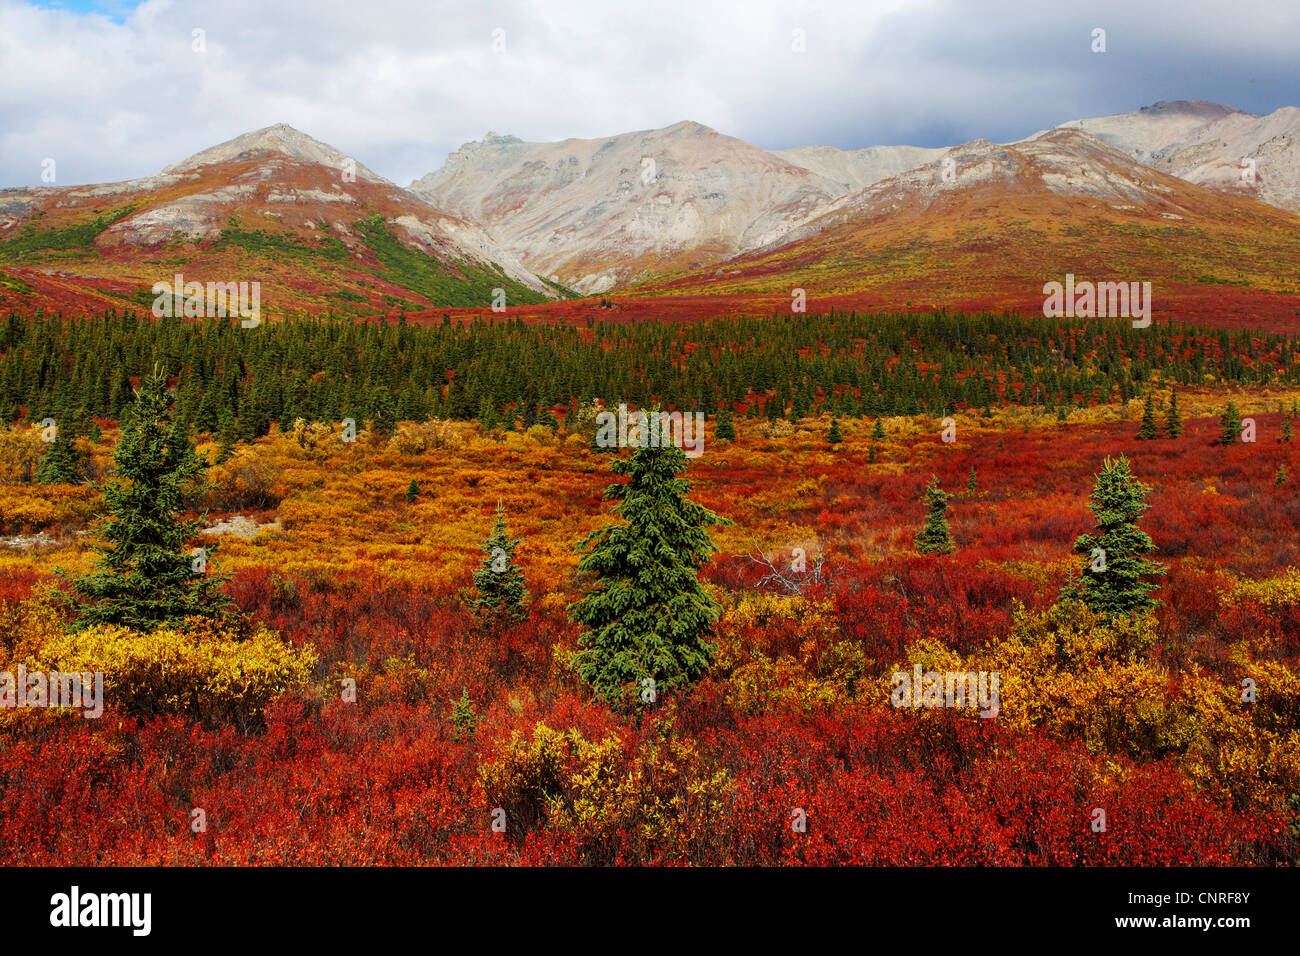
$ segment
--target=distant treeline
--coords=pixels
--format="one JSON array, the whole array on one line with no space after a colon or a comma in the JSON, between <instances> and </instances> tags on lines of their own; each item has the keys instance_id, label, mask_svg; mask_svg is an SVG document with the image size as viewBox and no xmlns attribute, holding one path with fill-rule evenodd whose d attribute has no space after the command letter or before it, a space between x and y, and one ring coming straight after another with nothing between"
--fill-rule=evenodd
<instances>
[{"instance_id":1,"label":"distant treeline","mask_svg":"<svg viewBox=\"0 0 1300 956\"><path fill-rule=\"evenodd\" d=\"M528 325L518 320L422 325L319 318L241 328L237 321L164 319L111 312L92 318L10 314L0 325L0 420L119 418L133 396L132 379L159 367L178 382L178 410L196 430L247 439L265 433L272 421L356 419L384 428L398 420L477 419L491 426L550 422L555 411L597 398L617 402L781 418L826 411L845 417L945 412L1007 404L1068 407L1130 399L1152 387L1213 381L1239 383L1296 382L1295 337L1237 331L1215 331L1157 323L1140 330L1119 319L1050 319L999 314L861 314L852 312L710 319L688 324L627 323L580 326Z\"/></svg>"}]
</instances>

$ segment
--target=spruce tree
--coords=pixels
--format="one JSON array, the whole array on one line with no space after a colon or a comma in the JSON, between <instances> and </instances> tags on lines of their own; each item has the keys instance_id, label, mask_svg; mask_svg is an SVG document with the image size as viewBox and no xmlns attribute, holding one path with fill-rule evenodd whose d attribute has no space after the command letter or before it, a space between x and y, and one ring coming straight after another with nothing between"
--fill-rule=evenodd
<instances>
[{"instance_id":1,"label":"spruce tree","mask_svg":"<svg viewBox=\"0 0 1300 956\"><path fill-rule=\"evenodd\" d=\"M926 523L914 540L915 546L920 554L948 554L954 550L946 515L948 501L951 495L940 488L936 477L932 476L923 496L927 509Z\"/></svg>"},{"instance_id":2,"label":"spruce tree","mask_svg":"<svg viewBox=\"0 0 1300 956\"><path fill-rule=\"evenodd\" d=\"M218 417L219 413L215 392L212 388L208 388L204 392L196 410L194 424L197 431L204 433L211 433L216 430L219 421Z\"/></svg>"},{"instance_id":3,"label":"spruce tree","mask_svg":"<svg viewBox=\"0 0 1300 956\"><path fill-rule=\"evenodd\" d=\"M1177 401L1176 392L1171 390L1169 406L1166 414L1165 427L1167 433L1170 438L1178 438L1181 434L1183 428Z\"/></svg>"},{"instance_id":4,"label":"spruce tree","mask_svg":"<svg viewBox=\"0 0 1300 956\"><path fill-rule=\"evenodd\" d=\"M233 452L237 441L238 424L232 413L227 409L223 409L220 416L218 429L216 436L218 445L215 463L220 464L227 460Z\"/></svg>"},{"instance_id":5,"label":"spruce tree","mask_svg":"<svg viewBox=\"0 0 1300 956\"><path fill-rule=\"evenodd\" d=\"M370 426L376 434L387 437L393 433L397 420L397 408L389 390L386 386L379 386L372 397Z\"/></svg>"},{"instance_id":6,"label":"spruce tree","mask_svg":"<svg viewBox=\"0 0 1300 956\"><path fill-rule=\"evenodd\" d=\"M1285 465L1284 463L1279 465L1279 467L1275 475L1275 485L1280 486L1287 484L1289 480L1289 476Z\"/></svg>"},{"instance_id":7,"label":"spruce tree","mask_svg":"<svg viewBox=\"0 0 1300 956\"><path fill-rule=\"evenodd\" d=\"M735 441L734 417L731 410L726 408L719 408L716 417L715 440Z\"/></svg>"},{"instance_id":8,"label":"spruce tree","mask_svg":"<svg viewBox=\"0 0 1300 956\"><path fill-rule=\"evenodd\" d=\"M1164 573L1163 567L1145 557L1155 549L1152 539L1136 525L1149 506L1144 499L1151 489L1132 476L1128 459L1122 456L1116 462L1106 459L1096 479L1089 506L1097 523L1096 533L1080 535L1072 549L1087 560L1080 579L1065 589L1065 595L1083 600L1095 613L1125 615L1135 612L1145 613L1158 603L1148 595L1158 586L1143 579Z\"/></svg>"},{"instance_id":9,"label":"spruce tree","mask_svg":"<svg viewBox=\"0 0 1300 956\"><path fill-rule=\"evenodd\" d=\"M72 444L67 431L60 429L55 438L41 459L35 472L35 481L41 484L75 484L81 482L80 463L80 455Z\"/></svg>"},{"instance_id":10,"label":"spruce tree","mask_svg":"<svg viewBox=\"0 0 1300 956\"><path fill-rule=\"evenodd\" d=\"M648 703L646 689L658 692L689 686L707 671L716 653L710 636L720 610L696 576L715 548L706 528L730 522L687 498L691 483L677 476L687 469L688 460L679 446L638 447L630 458L612 461L611 470L630 479L607 487L604 498L616 502L612 511L623 523L611 523L591 533L578 546L584 552L578 571L598 578L595 587L570 607L571 619L585 627L573 665L597 696L612 703L641 705Z\"/></svg>"},{"instance_id":11,"label":"spruce tree","mask_svg":"<svg viewBox=\"0 0 1300 956\"><path fill-rule=\"evenodd\" d=\"M480 623L492 633L508 625L524 620L527 616L524 606L527 589L522 571L514 562L514 554L521 540L509 537L504 506L498 502L493 528L481 545L485 556L478 569L472 575L477 594L469 602Z\"/></svg>"},{"instance_id":12,"label":"spruce tree","mask_svg":"<svg viewBox=\"0 0 1300 956\"><path fill-rule=\"evenodd\" d=\"M1230 400L1220 417L1221 431L1216 443L1222 445L1232 445L1240 441L1242 427L1240 414L1234 402Z\"/></svg>"},{"instance_id":13,"label":"spruce tree","mask_svg":"<svg viewBox=\"0 0 1300 956\"><path fill-rule=\"evenodd\" d=\"M96 528L102 542L94 547L99 553L95 572L76 580L69 599L77 611L79 628L104 623L143 629L181 622L188 617L216 618L226 614L229 602L218 590L224 578L195 570L188 544L201 526L201 521L180 517L187 497L207 487L203 479L207 464L188 441L178 439L184 424L170 418L175 397L167 390L165 377L156 370L141 385L115 450L113 474L103 491L104 513Z\"/></svg>"},{"instance_id":14,"label":"spruce tree","mask_svg":"<svg viewBox=\"0 0 1300 956\"><path fill-rule=\"evenodd\" d=\"M833 446L843 442L843 437L841 433L837 418L832 418L826 441Z\"/></svg>"},{"instance_id":15,"label":"spruce tree","mask_svg":"<svg viewBox=\"0 0 1300 956\"><path fill-rule=\"evenodd\" d=\"M812 400L808 393L801 389L795 393L791 403L790 412L790 421L795 422L802 420L810 414L812 406Z\"/></svg>"},{"instance_id":16,"label":"spruce tree","mask_svg":"<svg viewBox=\"0 0 1300 956\"><path fill-rule=\"evenodd\" d=\"M420 489L417 481L413 477L409 483L405 495L405 500L409 503L416 501L420 493Z\"/></svg>"},{"instance_id":17,"label":"spruce tree","mask_svg":"<svg viewBox=\"0 0 1300 956\"><path fill-rule=\"evenodd\" d=\"M774 423L780 420L784 413L785 408L783 400L779 399L779 394L775 394L766 401L766 415L769 421Z\"/></svg>"},{"instance_id":18,"label":"spruce tree","mask_svg":"<svg viewBox=\"0 0 1300 956\"><path fill-rule=\"evenodd\" d=\"M1283 442L1291 442L1293 437L1292 424L1290 419L1283 419L1281 430L1281 436L1279 440Z\"/></svg>"},{"instance_id":19,"label":"spruce tree","mask_svg":"<svg viewBox=\"0 0 1300 956\"><path fill-rule=\"evenodd\" d=\"M881 420L877 418L870 436L874 440L882 440L886 438L886 433Z\"/></svg>"},{"instance_id":20,"label":"spruce tree","mask_svg":"<svg viewBox=\"0 0 1300 956\"><path fill-rule=\"evenodd\" d=\"M1140 440L1152 440L1159 437L1159 432L1152 395L1149 391L1145 400L1142 420L1136 438Z\"/></svg>"},{"instance_id":21,"label":"spruce tree","mask_svg":"<svg viewBox=\"0 0 1300 956\"><path fill-rule=\"evenodd\" d=\"M974 494L977 489L977 475L975 467L972 466L968 476L966 487L967 494Z\"/></svg>"}]
</instances>

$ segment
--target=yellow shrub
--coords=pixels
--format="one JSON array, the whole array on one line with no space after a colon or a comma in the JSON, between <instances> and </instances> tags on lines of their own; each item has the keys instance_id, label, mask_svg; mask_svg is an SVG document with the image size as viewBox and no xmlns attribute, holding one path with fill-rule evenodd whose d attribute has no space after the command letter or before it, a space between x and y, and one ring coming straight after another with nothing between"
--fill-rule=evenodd
<instances>
[{"instance_id":1,"label":"yellow shrub","mask_svg":"<svg viewBox=\"0 0 1300 956\"><path fill-rule=\"evenodd\" d=\"M1145 654L1157 642L1156 621L1151 614L1134 619L1098 617L1081 601L1064 600L1041 614L1031 614L1019 606L1015 610L1010 640L1033 649L1062 668L1075 672L1094 666L1102 660L1132 660Z\"/></svg>"},{"instance_id":2,"label":"yellow shrub","mask_svg":"<svg viewBox=\"0 0 1300 956\"><path fill-rule=\"evenodd\" d=\"M1243 599L1251 599L1268 608L1289 607L1300 604L1300 568L1290 566L1282 575L1269 579L1257 581L1245 579L1235 581L1233 587L1224 597L1224 604L1231 605Z\"/></svg>"},{"instance_id":3,"label":"yellow shrub","mask_svg":"<svg viewBox=\"0 0 1300 956\"><path fill-rule=\"evenodd\" d=\"M829 641L838 631L831 600L814 603L802 597L776 595L760 592L744 594L738 603L726 610L718 625L719 661L723 667L746 660L750 655L769 649L776 640L786 645L822 644Z\"/></svg>"},{"instance_id":4,"label":"yellow shrub","mask_svg":"<svg viewBox=\"0 0 1300 956\"><path fill-rule=\"evenodd\" d=\"M1147 662L1106 663L1077 675L1066 675L1054 681L1050 693L1047 724L1063 736L1080 739L1094 752L1124 753L1134 757L1151 758L1185 751L1197 737L1195 718L1170 695L1168 674Z\"/></svg>"},{"instance_id":5,"label":"yellow shrub","mask_svg":"<svg viewBox=\"0 0 1300 956\"><path fill-rule=\"evenodd\" d=\"M0 485L0 532L17 533L29 533L48 529L85 526L91 518L97 498L96 492L88 486L56 485L28 485L6 486Z\"/></svg>"},{"instance_id":6,"label":"yellow shrub","mask_svg":"<svg viewBox=\"0 0 1300 956\"><path fill-rule=\"evenodd\" d=\"M40 459L47 449L47 445L41 441L42 430L36 426L23 428L13 427L0 429L0 483L19 483L31 481Z\"/></svg>"},{"instance_id":7,"label":"yellow shrub","mask_svg":"<svg viewBox=\"0 0 1300 956\"><path fill-rule=\"evenodd\" d=\"M526 434L527 438L538 445L544 446L548 446L554 443L555 433L554 429L548 426L538 424L532 426L527 429Z\"/></svg>"},{"instance_id":8,"label":"yellow shrub","mask_svg":"<svg viewBox=\"0 0 1300 956\"><path fill-rule=\"evenodd\" d=\"M44 597L34 596L18 603L0 602L0 669L12 671L15 664L36 660L38 651L48 643L63 633L62 623L54 609Z\"/></svg>"},{"instance_id":9,"label":"yellow shrub","mask_svg":"<svg viewBox=\"0 0 1300 956\"><path fill-rule=\"evenodd\" d=\"M99 626L80 633L61 633L48 639L37 653L39 666L65 671L103 672L106 704L122 713L144 717L167 713L182 714L211 726L228 720L244 730L260 726L265 706L284 691L305 685L318 658L310 648L294 649L270 632L260 628L244 641L230 632L210 629L191 632L168 628L146 633L116 626Z\"/></svg>"},{"instance_id":10,"label":"yellow shrub","mask_svg":"<svg viewBox=\"0 0 1300 956\"><path fill-rule=\"evenodd\" d=\"M421 423L405 421L396 424L393 436L388 443L388 449L404 454L417 454L439 449L460 447L465 441L459 430L451 421L433 420Z\"/></svg>"},{"instance_id":11,"label":"yellow shrub","mask_svg":"<svg viewBox=\"0 0 1300 956\"><path fill-rule=\"evenodd\" d=\"M518 841L530 830L542 825L574 833L588 862L610 862L600 858L603 849L615 843L630 844L634 855L643 861L664 854L672 857L674 848L689 847L698 852L700 842L719 832L733 784L726 771L714 769L691 742L678 738L667 725L641 750L629 755L617 735L593 743L574 730L562 732L538 723L529 735L514 731L509 742L479 770L489 807L505 809L507 831Z\"/></svg>"},{"instance_id":12,"label":"yellow shrub","mask_svg":"<svg viewBox=\"0 0 1300 956\"><path fill-rule=\"evenodd\" d=\"M301 449L308 451L313 451L320 447L324 447L333 437L334 430L331 425L320 422L309 422L301 418L296 418L293 424L291 436Z\"/></svg>"},{"instance_id":13,"label":"yellow shrub","mask_svg":"<svg viewBox=\"0 0 1300 956\"><path fill-rule=\"evenodd\" d=\"M632 755L630 761L619 738L610 737L596 744L579 740L576 769L569 778L569 799L552 801L552 826L578 833L590 862L613 862L599 858L602 849L621 839L627 841L636 859L643 861L663 856L673 859L677 849L691 848L698 854L700 842L720 832L734 784L726 770L715 769L702 759L694 744L672 734L650 742L643 751Z\"/></svg>"},{"instance_id":14,"label":"yellow shrub","mask_svg":"<svg viewBox=\"0 0 1300 956\"><path fill-rule=\"evenodd\" d=\"M804 665L788 656L773 659L761 656L737 668L729 678L725 701L738 716L750 716L771 710L791 708L808 712L834 703L839 697L833 684L819 679L808 672Z\"/></svg>"},{"instance_id":15,"label":"yellow shrub","mask_svg":"<svg viewBox=\"0 0 1300 956\"><path fill-rule=\"evenodd\" d=\"M244 445L237 448L228 460L211 468L207 477L213 486L207 495L205 503L220 510L238 510L246 508L274 508L285 498L288 492L282 481L282 464L267 454L265 447Z\"/></svg>"},{"instance_id":16,"label":"yellow shrub","mask_svg":"<svg viewBox=\"0 0 1300 956\"><path fill-rule=\"evenodd\" d=\"M860 681L871 665L858 646L849 641L836 641L837 626L831 601L813 602L799 596L782 596L760 592L747 594L726 611L718 627L718 668L724 673L728 672L726 698L738 714L752 715L772 709L793 708L807 711L853 697Z\"/></svg>"},{"instance_id":17,"label":"yellow shrub","mask_svg":"<svg viewBox=\"0 0 1300 956\"><path fill-rule=\"evenodd\" d=\"M1198 784L1227 796L1239 807L1250 804L1279 805L1300 791L1300 729L1296 729L1294 710L1300 678L1279 664L1262 664L1240 661L1243 675L1256 680L1258 699L1254 704L1243 702L1241 686L1202 674L1185 674L1181 696L1197 721L1199 736L1185 758L1189 774Z\"/></svg>"},{"instance_id":18,"label":"yellow shrub","mask_svg":"<svg viewBox=\"0 0 1300 956\"><path fill-rule=\"evenodd\" d=\"M506 814L506 830L515 840L522 840L524 834L544 820L551 801L563 794L567 779L567 768L573 752L584 741L576 731L559 732L539 722L533 729L531 738L514 731L510 740L490 763L480 766L479 771L489 805L494 809L503 809Z\"/></svg>"}]
</instances>

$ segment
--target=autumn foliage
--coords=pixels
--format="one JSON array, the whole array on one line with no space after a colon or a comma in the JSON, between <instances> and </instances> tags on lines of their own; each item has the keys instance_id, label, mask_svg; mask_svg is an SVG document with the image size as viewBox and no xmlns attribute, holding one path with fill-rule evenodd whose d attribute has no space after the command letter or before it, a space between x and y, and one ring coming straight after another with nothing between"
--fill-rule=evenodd
<instances>
[{"instance_id":1,"label":"autumn foliage","mask_svg":"<svg viewBox=\"0 0 1300 956\"><path fill-rule=\"evenodd\" d=\"M1136 439L1143 400L1058 417L1026 409L957 415L957 442L945 443L933 417L884 417L872 460L871 420L840 419L841 442L828 446L829 415L792 422L735 418L736 440L713 443L689 467L692 501L734 522L710 531L717 550L699 571L703 587L722 610L712 630L713 662L693 686L661 690L654 705L626 714L597 699L572 666L583 635L567 609L585 593L574 545L606 522L611 458L562 425L515 430L463 422L407 423L345 442L339 426L276 426L210 471L212 520L244 518L241 534L200 533L196 545L220 539L224 590L241 617L223 625L193 621L146 633L108 625L71 633L52 593L56 565L84 572L94 559L81 540L96 493L6 477L0 501L0 671L25 663L103 670L111 682L102 719L54 710L0 710L0 863L21 864L755 864L1146 865L1295 863L1300 835L1300 506L1273 478L1280 464L1300 475L1300 453L1278 438L1292 393L1238 393L1238 408L1257 422L1259 442L1216 447L1223 394L1181 388L1182 435ZM1088 500L1104 458L1122 453L1150 492L1140 523L1165 568L1150 615L1100 615L1060 593L1080 573L1074 542L1095 527ZM1000 714L891 706L890 674L920 668L1000 673ZM507 512L527 595L524 618L483 629L472 604L498 500ZM930 476L947 492L952 554L917 555L914 541ZM109 424L87 453L102 459L116 438ZM194 808L206 811L206 830L190 827ZM1106 810L1106 831L1090 826L1096 808Z\"/></svg>"}]
</instances>

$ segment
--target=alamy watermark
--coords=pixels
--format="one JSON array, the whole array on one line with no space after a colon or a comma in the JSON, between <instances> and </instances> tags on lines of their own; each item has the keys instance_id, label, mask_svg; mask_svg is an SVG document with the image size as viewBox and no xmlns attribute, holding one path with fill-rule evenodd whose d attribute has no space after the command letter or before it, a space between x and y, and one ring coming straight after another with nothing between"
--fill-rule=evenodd
<instances>
[{"instance_id":1,"label":"alamy watermark","mask_svg":"<svg viewBox=\"0 0 1300 956\"><path fill-rule=\"evenodd\" d=\"M260 282L186 282L182 274L176 273L173 282L162 280L152 286L151 293L156 296L152 306L153 317L217 318L238 315L244 328L253 328L260 324Z\"/></svg>"},{"instance_id":2,"label":"alamy watermark","mask_svg":"<svg viewBox=\"0 0 1300 956\"><path fill-rule=\"evenodd\" d=\"M892 677L891 701L894 707L933 708L938 707L979 709L981 718L997 717L1000 707L1000 672L971 671L923 672L919 662L911 674L904 671L895 672Z\"/></svg>"},{"instance_id":3,"label":"alamy watermark","mask_svg":"<svg viewBox=\"0 0 1300 956\"><path fill-rule=\"evenodd\" d=\"M115 927L130 928L134 937L150 936L152 895L148 892L98 893L89 892L83 893L78 885L72 885L68 893L57 893L50 897L51 910L49 921L51 926L57 928L98 927Z\"/></svg>"},{"instance_id":4,"label":"alamy watermark","mask_svg":"<svg viewBox=\"0 0 1300 956\"><path fill-rule=\"evenodd\" d=\"M595 436L595 444L600 448L653 447L679 446L689 458L699 458L704 452L704 412L628 412L626 404L620 404L617 412L603 411L594 416L598 429Z\"/></svg>"},{"instance_id":5,"label":"alamy watermark","mask_svg":"<svg viewBox=\"0 0 1300 956\"><path fill-rule=\"evenodd\" d=\"M104 676L102 672L65 672L57 671L28 673L25 665L20 664L16 672L0 671L0 709L25 708L58 708L83 709L83 717L89 719L102 716L104 699L103 686Z\"/></svg>"},{"instance_id":6,"label":"alamy watermark","mask_svg":"<svg viewBox=\"0 0 1300 956\"><path fill-rule=\"evenodd\" d=\"M1075 281L1074 274L1066 274L1064 284L1052 280L1043 286L1044 301L1042 314L1048 318L1071 317L1092 318L1116 317L1133 318L1133 328L1147 328L1151 323L1151 282L1107 282Z\"/></svg>"}]
</instances>

